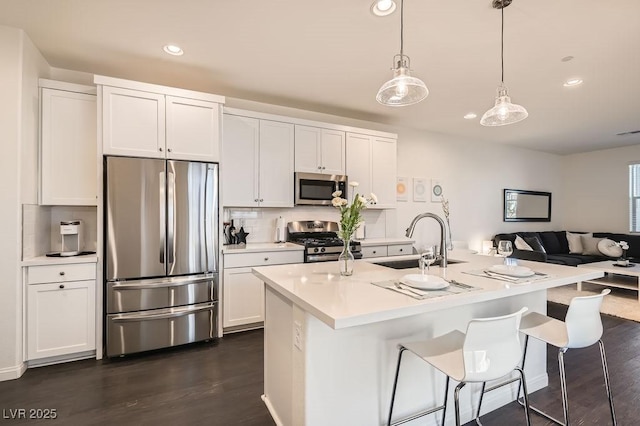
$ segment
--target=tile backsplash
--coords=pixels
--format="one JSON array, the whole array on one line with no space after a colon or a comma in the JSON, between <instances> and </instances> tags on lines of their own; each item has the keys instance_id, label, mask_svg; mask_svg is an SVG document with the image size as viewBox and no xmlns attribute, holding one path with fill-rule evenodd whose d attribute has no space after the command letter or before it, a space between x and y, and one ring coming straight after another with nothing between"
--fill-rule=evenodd
<instances>
[{"instance_id":1,"label":"tile backsplash","mask_svg":"<svg viewBox=\"0 0 640 426\"><path fill-rule=\"evenodd\" d=\"M339 222L339 211L332 207L311 207L281 208L225 208L223 222L228 222L233 218L235 229L242 227L250 234L246 237L248 243L259 243L274 242L276 238L276 220L282 216L286 227L286 222L311 220L332 221ZM388 237L387 232L387 211L369 209L362 212L365 223L365 238L381 238Z\"/></svg>"}]
</instances>

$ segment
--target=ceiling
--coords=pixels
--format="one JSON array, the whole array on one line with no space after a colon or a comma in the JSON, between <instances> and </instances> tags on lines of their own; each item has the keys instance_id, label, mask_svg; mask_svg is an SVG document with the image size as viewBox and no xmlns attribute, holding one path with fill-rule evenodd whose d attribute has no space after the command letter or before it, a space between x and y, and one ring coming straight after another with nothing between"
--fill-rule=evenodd
<instances>
[{"instance_id":1,"label":"ceiling","mask_svg":"<svg viewBox=\"0 0 640 426\"><path fill-rule=\"evenodd\" d=\"M492 106L500 76L500 12L491 7L491 0L405 0L405 54L410 56L413 75L423 79L431 92L426 100L416 105L396 108L379 105L374 98L379 87L391 77L392 57L399 52L400 12L381 18L370 13L371 0L316 1L308 0L0 0L0 25L23 28L51 66L214 93L222 95L440 133L482 143L501 143L554 153L565 154L640 144L640 134L615 136L619 133L640 129L640 0L515 0L505 11L505 80L513 102L527 107L530 118L514 125L492 128L480 126L479 117ZM184 56L172 57L161 51L166 43L178 44L185 50ZM565 88L562 83L572 77L584 79L582 86ZM463 115L472 111L479 115L475 120L464 120Z\"/></svg>"}]
</instances>

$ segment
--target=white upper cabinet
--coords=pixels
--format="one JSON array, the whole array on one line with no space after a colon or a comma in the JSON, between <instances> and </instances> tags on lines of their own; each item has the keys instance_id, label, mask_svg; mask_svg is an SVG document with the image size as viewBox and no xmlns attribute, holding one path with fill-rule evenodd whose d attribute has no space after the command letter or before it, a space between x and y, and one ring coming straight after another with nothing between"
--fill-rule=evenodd
<instances>
[{"instance_id":1,"label":"white upper cabinet","mask_svg":"<svg viewBox=\"0 0 640 426\"><path fill-rule=\"evenodd\" d=\"M343 131L313 127L307 126L295 125L295 172L321 173L343 175L345 174L345 132Z\"/></svg>"},{"instance_id":2,"label":"white upper cabinet","mask_svg":"<svg viewBox=\"0 0 640 426\"><path fill-rule=\"evenodd\" d=\"M350 182L356 181L360 184L356 192L366 195L372 192L378 197L378 203L370 208L396 208L396 196L395 192L397 171L397 160L396 139L353 133L347 133L347 165L346 170Z\"/></svg>"},{"instance_id":3,"label":"white upper cabinet","mask_svg":"<svg viewBox=\"0 0 640 426\"><path fill-rule=\"evenodd\" d=\"M259 191L259 201L261 207L293 207L294 189L294 124L264 120L260 120Z\"/></svg>"},{"instance_id":4,"label":"white upper cabinet","mask_svg":"<svg viewBox=\"0 0 640 426\"><path fill-rule=\"evenodd\" d=\"M228 114L224 114L222 158L222 198L224 206L235 207L293 207L294 128L292 124Z\"/></svg>"},{"instance_id":5,"label":"white upper cabinet","mask_svg":"<svg viewBox=\"0 0 640 426\"><path fill-rule=\"evenodd\" d=\"M224 98L215 95L100 76L96 76L94 80L102 88L102 142L104 154L154 158L216 162L220 161L220 104L224 102Z\"/></svg>"},{"instance_id":6,"label":"white upper cabinet","mask_svg":"<svg viewBox=\"0 0 640 426\"><path fill-rule=\"evenodd\" d=\"M259 203L258 171L259 151L259 133L260 125L258 119L224 114L223 119L223 140L221 170L222 198L224 206L249 207L257 207Z\"/></svg>"},{"instance_id":7,"label":"white upper cabinet","mask_svg":"<svg viewBox=\"0 0 640 426\"><path fill-rule=\"evenodd\" d=\"M163 95L115 87L104 86L102 94L103 120L103 153L107 155L116 155L157 158L165 158L165 96Z\"/></svg>"},{"instance_id":8,"label":"white upper cabinet","mask_svg":"<svg viewBox=\"0 0 640 426\"><path fill-rule=\"evenodd\" d=\"M165 101L166 115L166 140L167 158L182 160L198 160L212 162L219 162L219 152L220 106L216 103L167 96Z\"/></svg>"},{"instance_id":9,"label":"white upper cabinet","mask_svg":"<svg viewBox=\"0 0 640 426\"><path fill-rule=\"evenodd\" d=\"M40 185L39 200L41 205L96 205L98 184L97 185L96 102L95 88L42 80L40 85L47 84L60 88L66 88L70 90L63 90L41 87L41 118ZM78 90L85 90L84 94Z\"/></svg>"}]
</instances>

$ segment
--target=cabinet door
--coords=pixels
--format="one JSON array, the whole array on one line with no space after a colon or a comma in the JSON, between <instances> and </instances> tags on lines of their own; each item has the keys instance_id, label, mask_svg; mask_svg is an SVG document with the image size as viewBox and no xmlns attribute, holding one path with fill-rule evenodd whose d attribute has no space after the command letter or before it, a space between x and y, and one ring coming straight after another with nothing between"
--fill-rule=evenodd
<instances>
[{"instance_id":1,"label":"cabinet door","mask_svg":"<svg viewBox=\"0 0 640 426\"><path fill-rule=\"evenodd\" d=\"M103 97L103 152L107 155L121 155L139 157L165 158L165 96L157 94L107 86L102 89Z\"/></svg>"},{"instance_id":2,"label":"cabinet door","mask_svg":"<svg viewBox=\"0 0 640 426\"><path fill-rule=\"evenodd\" d=\"M182 160L188 160L214 162L218 162L220 157L219 152L219 105L216 103L166 96L166 140L167 158Z\"/></svg>"},{"instance_id":3,"label":"cabinet door","mask_svg":"<svg viewBox=\"0 0 640 426\"><path fill-rule=\"evenodd\" d=\"M221 168L222 200L223 206L232 207L257 207L259 198L258 189L259 134L259 120L250 118L225 114L223 120L223 142Z\"/></svg>"},{"instance_id":4,"label":"cabinet door","mask_svg":"<svg viewBox=\"0 0 640 426\"><path fill-rule=\"evenodd\" d=\"M264 120L260 120L260 149L259 172L259 198L261 207L293 207L294 203L294 125L286 123Z\"/></svg>"},{"instance_id":5,"label":"cabinet door","mask_svg":"<svg viewBox=\"0 0 640 426\"><path fill-rule=\"evenodd\" d=\"M27 285L27 353L30 360L95 350L95 280L60 283L52 283L31 285Z\"/></svg>"},{"instance_id":6,"label":"cabinet door","mask_svg":"<svg viewBox=\"0 0 640 426\"><path fill-rule=\"evenodd\" d=\"M321 148L321 159L322 173L341 175L345 175L345 133L346 132L326 129L322 129Z\"/></svg>"},{"instance_id":7,"label":"cabinet door","mask_svg":"<svg viewBox=\"0 0 640 426\"><path fill-rule=\"evenodd\" d=\"M223 327L231 327L249 324L264 321L264 283L251 272L251 268L227 268L224 270L223 293Z\"/></svg>"},{"instance_id":8,"label":"cabinet door","mask_svg":"<svg viewBox=\"0 0 640 426\"><path fill-rule=\"evenodd\" d=\"M323 172L320 164L322 129L314 127L295 125L295 172L319 173Z\"/></svg>"},{"instance_id":9,"label":"cabinet door","mask_svg":"<svg viewBox=\"0 0 640 426\"><path fill-rule=\"evenodd\" d=\"M95 95L43 88L41 94L42 109L41 120L41 168L40 205L97 205L97 188L96 119L97 115Z\"/></svg>"},{"instance_id":10,"label":"cabinet door","mask_svg":"<svg viewBox=\"0 0 640 426\"><path fill-rule=\"evenodd\" d=\"M392 139L372 137L371 153L372 181L371 192L375 193L378 199L378 203L372 207L383 208L396 208L396 192L397 160L396 141Z\"/></svg>"},{"instance_id":11,"label":"cabinet door","mask_svg":"<svg viewBox=\"0 0 640 426\"><path fill-rule=\"evenodd\" d=\"M358 182L359 185L355 191L366 196L372 192L371 171L371 138L366 135L348 133L346 145L346 170L349 182ZM350 200L352 194L348 194ZM349 186L349 190L353 189Z\"/></svg>"}]
</instances>

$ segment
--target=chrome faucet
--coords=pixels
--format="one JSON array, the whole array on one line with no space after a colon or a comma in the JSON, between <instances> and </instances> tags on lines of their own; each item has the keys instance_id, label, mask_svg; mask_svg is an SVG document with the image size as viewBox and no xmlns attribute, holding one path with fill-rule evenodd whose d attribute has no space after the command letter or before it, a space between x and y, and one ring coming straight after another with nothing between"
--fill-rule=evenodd
<instances>
[{"instance_id":1,"label":"chrome faucet","mask_svg":"<svg viewBox=\"0 0 640 426\"><path fill-rule=\"evenodd\" d=\"M441 232L440 239L440 254L441 262L440 266L443 268L447 268L447 257L446 234L446 226L442 218L433 213L427 212L418 215L414 218L409 226L406 231L406 237L410 238L413 234L417 222L426 217L431 218L435 220L439 223Z\"/></svg>"}]
</instances>

